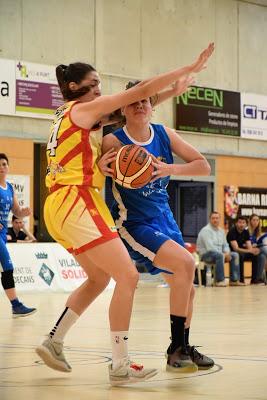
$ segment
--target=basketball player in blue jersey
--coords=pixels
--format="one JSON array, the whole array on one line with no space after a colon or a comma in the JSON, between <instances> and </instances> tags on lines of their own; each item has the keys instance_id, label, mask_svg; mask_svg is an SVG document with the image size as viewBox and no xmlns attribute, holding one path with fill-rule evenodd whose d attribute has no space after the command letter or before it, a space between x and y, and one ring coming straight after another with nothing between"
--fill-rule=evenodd
<instances>
[{"instance_id":1,"label":"basketball player in blue jersey","mask_svg":"<svg viewBox=\"0 0 267 400\"><path fill-rule=\"evenodd\" d=\"M162 125L150 123L152 108L150 99L146 99L124 107L122 111L126 119L126 125L103 138L103 153L108 152L112 148L119 149L122 145L135 144L143 147L154 156L154 179L147 185L139 189L127 189L113 182L113 193L117 204L113 209L113 216L120 235L132 259L145 266L151 274L161 273L170 287L170 304L171 344L167 350L168 358L166 370L180 372L193 372L199 369L210 369L214 364L213 360L197 351L195 347L189 345L189 333L193 307L194 290L193 281L195 266L194 260L190 253L184 248L184 242L180 231L169 207L167 189L170 175L209 175L210 169L208 162L197 150L187 143L173 130ZM185 164L174 164L172 153L183 159ZM140 82L128 82L127 89Z\"/></svg>"},{"instance_id":2,"label":"basketball player in blue jersey","mask_svg":"<svg viewBox=\"0 0 267 400\"><path fill-rule=\"evenodd\" d=\"M12 313L14 318L27 316L36 312L36 308L28 308L19 301L17 297L13 275L13 267L7 247L6 248L8 221L8 215L11 210L16 217L23 218L30 215L31 213L29 208L21 208L15 195L12 185L5 180L9 169L9 162L7 157L4 153L0 153L0 262L1 282L4 290L12 306Z\"/></svg>"}]
</instances>

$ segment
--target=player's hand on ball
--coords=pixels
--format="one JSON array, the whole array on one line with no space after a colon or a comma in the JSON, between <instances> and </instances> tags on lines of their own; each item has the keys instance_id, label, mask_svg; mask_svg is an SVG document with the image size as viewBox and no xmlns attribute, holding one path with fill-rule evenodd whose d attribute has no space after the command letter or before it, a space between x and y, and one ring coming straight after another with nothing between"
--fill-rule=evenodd
<instances>
[{"instance_id":1,"label":"player's hand on ball","mask_svg":"<svg viewBox=\"0 0 267 400\"><path fill-rule=\"evenodd\" d=\"M150 182L153 182L162 177L165 177L171 175L172 171L171 170L172 164L168 164L163 162L159 160L153 155L151 153L152 160L153 158L152 165L154 167L154 171L152 174L153 177L152 178Z\"/></svg>"},{"instance_id":2,"label":"player's hand on ball","mask_svg":"<svg viewBox=\"0 0 267 400\"><path fill-rule=\"evenodd\" d=\"M100 170L104 176L108 176L112 177L114 172L112 168L110 168L110 164L114 161L116 160L116 156L117 152L113 150L115 149L113 148L112 148L104 154L100 159L98 162L98 166Z\"/></svg>"}]
</instances>

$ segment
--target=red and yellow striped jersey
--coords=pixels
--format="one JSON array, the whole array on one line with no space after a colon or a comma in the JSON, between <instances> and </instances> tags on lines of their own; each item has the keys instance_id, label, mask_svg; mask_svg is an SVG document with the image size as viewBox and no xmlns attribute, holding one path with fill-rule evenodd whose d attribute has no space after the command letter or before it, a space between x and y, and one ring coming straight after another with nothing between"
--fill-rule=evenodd
<instances>
[{"instance_id":1,"label":"red and yellow striped jersey","mask_svg":"<svg viewBox=\"0 0 267 400\"><path fill-rule=\"evenodd\" d=\"M54 120L51 127L49 140L47 146L47 163L48 161L46 180L46 186L51 189L54 185L80 185L93 187L101 189L104 183L104 177L98 167L97 162L101 155L102 133L101 129L95 130L84 129L74 124L71 119L70 114L71 109L77 101L71 101L66 103L57 109Z\"/></svg>"}]
</instances>

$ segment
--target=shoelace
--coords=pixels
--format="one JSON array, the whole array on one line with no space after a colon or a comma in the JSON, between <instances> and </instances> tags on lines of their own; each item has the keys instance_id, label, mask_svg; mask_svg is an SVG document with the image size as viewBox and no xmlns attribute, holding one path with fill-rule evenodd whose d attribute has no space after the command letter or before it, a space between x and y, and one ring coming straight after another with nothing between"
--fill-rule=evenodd
<instances>
[{"instance_id":1,"label":"shoelace","mask_svg":"<svg viewBox=\"0 0 267 400\"><path fill-rule=\"evenodd\" d=\"M194 359L195 357L201 359L203 359L204 355L199 352L196 348L197 347L202 347L200 346L190 346L190 353L192 353L192 358Z\"/></svg>"}]
</instances>

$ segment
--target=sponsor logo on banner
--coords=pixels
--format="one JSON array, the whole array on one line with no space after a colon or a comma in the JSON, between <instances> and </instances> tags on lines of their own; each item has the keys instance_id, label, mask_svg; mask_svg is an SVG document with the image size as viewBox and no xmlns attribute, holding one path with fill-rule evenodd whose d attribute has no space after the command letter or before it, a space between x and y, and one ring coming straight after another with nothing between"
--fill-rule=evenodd
<instances>
[{"instance_id":1,"label":"sponsor logo on banner","mask_svg":"<svg viewBox=\"0 0 267 400\"><path fill-rule=\"evenodd\" d=\"M192 86L190 90L177 98L176 113L176 129L184 131L199 132L237 136L240 136L240 93L210 88Z\"/></svg>"},{"instance_id":2,"label":"sponsor logo on banner","mask_svg":"<svg viewBox=\"0 0 267 400\"><path fill-rule=\"evenodd\" d=\"M17 266L19 267L14 267L14 280L15 284L21 286L22 288L25 284L25 286L30 286L34 287L35 281L34 273L31 267L21 266Z\"/></svg>"},{"instance_id":3,"label":"sponsor logo on banner","mask_svg":"<svg viewBox=\"0 0 267 400\"><path fill-rule=\"evenodd\" d=\"M267 96L245 93L241 93L241 109L242 113L241 118L241 137L245 138L261 140L267 140Z\"/></svg>"},{"instance_id":4,"label":"sponsor logo on banner","mask_svg":"<svg viewBox=\"0 0 267 400\"><path fill-rule=\"evenodd\" d=\"M86 279L87 275L83 269L75 259L70 255L70 257L68 258L58 258L58 262L59 262L61 269L61 274L62 278L67 280Z\"/></svg>"},{"instance_id":5,"label":"sponsor logo on banner","mask_svg":"<svg viewBox=\"0 0 267 400\"><path fill-rule=\"evenodd\" d=\"M73 257L63 247L56 243L32 243L34 244L23 243L19 244L15 243L8 243L7 245L12 261L14 268L14 277L17 291L71 291L77 288L87 279L87 275ZM115 282L111 280L107 288L114 288ZM0 291L3 290L0 284Z\"/></svg>"},{"instance_id":6,"label":"sponsor logo on banner","mask_svg":"<svg viewBox=\"0 0 267 400\"><path fill-rule=\"evenodd\" d=\"M0 59L0 114L7 115L15 115L15 60L10 60Z\"/></svg>"},{"instance_id":7,"label":"sponsor logo on banner","mask_svg":"<svg viewBox=\"0 0 267 400\"><path fill-rule=\"evenodd\" d=\"M20 207L29 207L30 205L30 176L26 175L8 175L7 179L12 185L18 201ZM27 217L23 219L25 222L26 227L29 229L29 217ZM9 215L8 224L10 226L12 226L11 220L12 216L11 212Z\"/></svg>"},{"instance_id":8,"label":"sponsor logo on banner","mask_svg":"<svg viewBox=\"0 0 267 400\"><path fill-rule=\"evenodd\" d=\"M39 253L35 253L36 258L39 259L46 259L48 258L48 254L44 252L37 252Z\"/></svg>"},{"instance_id":9,"label":"sponsor logo on banner","mask_svg":"<svg viewBox=\"0 0 267 400\"><path fill-rule=\"evenodd\" d=\"M238 187L233 185L229 185L224 187L224 205L225 227L226 229L230 229L238 216L248 217L253 214L257 214L261 221L262 230L267 233L267 189L261 188L256 188Z\"/></svg>"},{"instance_id":10,"label":"sponsor logo on banner","mask_svg":"<svg viewBox=\"0 0 267 400\"><path fill-rule=\"evenodd\" d=\"M55 274L54 273L44 262L40 268L39 275L44 281L48 286L50 286L53 280Z\"/></svg>"}]
</instances>

